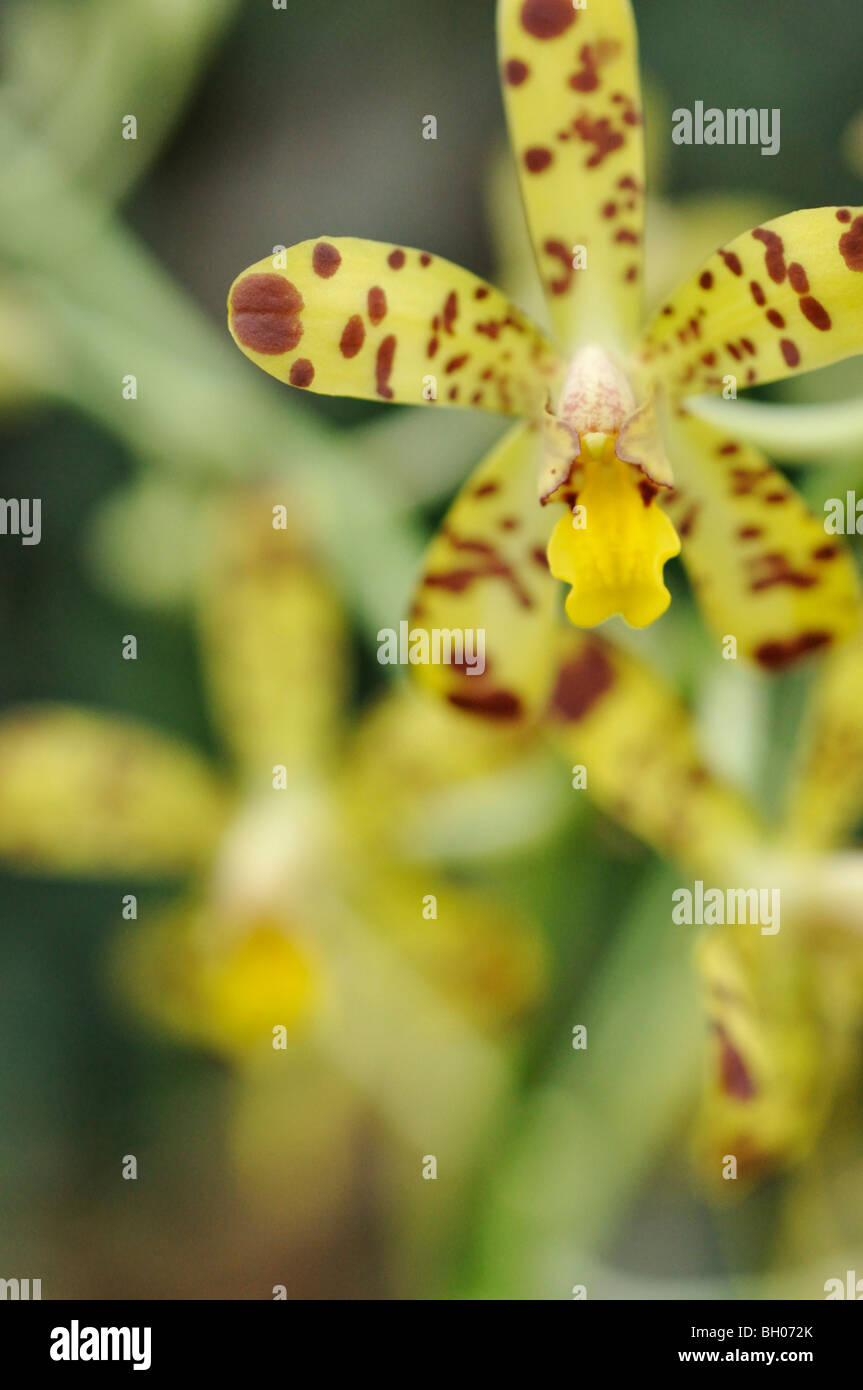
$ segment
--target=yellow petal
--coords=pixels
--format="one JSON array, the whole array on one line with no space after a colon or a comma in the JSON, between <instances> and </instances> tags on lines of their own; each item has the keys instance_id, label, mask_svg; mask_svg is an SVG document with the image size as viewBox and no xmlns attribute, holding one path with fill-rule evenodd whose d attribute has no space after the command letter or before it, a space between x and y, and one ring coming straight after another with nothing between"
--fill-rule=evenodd
<instances>
[{"instance_id":1,"label":"yellow petal","mask_svg":"<svg viewBox=\"0 0 863 1390\"><path fill-rule=\"evenodd\" d=\"M791 784L786 821L786 833L792 844L812 849L838 846L858 824L863 804L863 643L857 638L829 654L819 666L807 711L798 765Z\"/></svg>"},{"instance_id":2,"label":"yellow petal","mask_svg":"<svg viewBox=\"0 0 863 1390\"><path fill-rule=\"evenodd\" d=\"M754 844L763 836L755 815L740 796L708 773L699 753L693 721L684 704L647 665L599 638L569 631L560 638L558 672L548 718L550 735L572 765L585 767L587 794L611 816L658 851L696 873L720 872L729 859Z\"/></svg>"},{"instance_id":3,"label":"yellow petal","mask_svg":"<svg viewBox=\"0 0 863 1390\"><path fill-rule=\"evenodd\" d=\"M748 929L726 926L707 935L700 943L697 957L704 986L710 1036L705 1062L705 1086L694 1146L703 1177L716 1192L731 1197L765 1176L803 1158L814 1145L828 1109L833 1080L811 985L812 966L789 939L770 938L768 954L761 936L739 936ZM736 1182L722 1179L729 1154L737 1160Z\"/></svg>"},{"instance_id":4,"label":"yellow petal","mask_svg":"<svg viewBox=\"0 0 863 1390\"><path fill-rule=\"evenodd\" d=\"M863 352L863 209L842 206L794 212L746 232L712 255L703 268L674 292L649 325L643 341L643 359L652 373L666 381L675 392L689 394L721 388L725 377L734 376L739 387L775 381Z\"/></svg>"},{"instance_id":5,"label":"yellow petal","mask_svg":"<svg viewBox=\"0 0 863 1390\"><path fill-rule=\"evenodd\" d=\"M644 162L636 31L629 0L603 0L577 9L569 0L498 0L499 57L511 139L537 262L561 346L571 351L588 340L616 350L629 345L635 334L641 317Z\"/></svg>"},{"instance_id":6,"label":"yellow petal","mask_svg":"<svg viewBox=\"0 0 863 1390\"><path fill-rule=\"evenodd\" d=\"M0 856L17 866L52 873L84 875L150 874L167 875L192 871L207 861L225 821L227 799L221 784L198 754L168 736L129 720L73 708L45 707L11 712L0 723Z\"/></svg>"},{"instance_id":7,"label":"yellow petal","mask_svg":"<svg viewBox=\"0 0 863 1390\"><path fill-rule=\"evenodd\" d=\"M574 511L565 511L556 524L548 546L548 560L552 575L573 585L565 604L568 617L577 626L591 627L618 613L630 626L640 628L649 625L666 610L671 597L663 581L663 564L680 552L680 543L671 523L658 504L656 487L633 465L618 458L612 438L600 434L597 450L590 456L590 436L586 436L582 446L580 484Z\"/></svg>"},{"instance_id":8,"label":"yellow petal","mask_svg":"<svg viewBox=\"0 0 863 1390\"><path fill-rule=\"evenodd\" d=\"M532 413L557 370L556 357L539 332L497 289L448 261L417 250L351 238L315 238L261 261L239 275L227 299L229 326L236 343L252 361L279 380L311 391L380 401L471 406L515 415Z\"/></svg>"},{"instance_id":9,"label":"yellow petal","mask_svg":"<svg viewBox=\"0 0 863 1390\"><path fill-rule=\"evenodd\" d=\"M345 625L334 593L293 522L291 500L281 488L233 493L215 515L210 540L211 562L205 567L201 598L201 621L208 690L219 725L243 772L253 778L269 777L273 764L283 764L292 772L309 768L333 753L348 671Z\"/></svg>"},{"instance_id":10,"label":"yellow petal","mask_svg":"<svg viewBox=\"0 0 863 1390\"><path fill-rule=\"evenodd\" d=\"M537 479L542 453L542 434L537 428L525 425L509 431L474 473L454 503L426 556L409 629L427 636L418 638L416 652L421 658L423 641L432 657L436 633L440 656L446 654L439 635L446 632L470 633L475 644L470 654L473 669L429 661L416 663L414 669L421 682L456 706L496 720L521 720L535 713L546 700L552 673L552 635L557 625L558 589L549 575L545 553L551 519L537 500ZM482 663L477 660L480 641L484 646Z\"/></svg>"},{"instance_id":11,"label":"yellow petal","mask_svg":"<svg viewBox=\"0 0 863 1390\"><path fill-rule=\"evenodd\" d=\"M681 412L667 412L665 435L677 491L667 505L683 541L682 557L706 618L718 638L735 637L739 654L755 660L763 669L776 670L855 631L859 623L859 587L855 569L839 538L825 536L824 528L783 476L771 467L763 455L701 420Z\"/></svg>"}]
</instances>

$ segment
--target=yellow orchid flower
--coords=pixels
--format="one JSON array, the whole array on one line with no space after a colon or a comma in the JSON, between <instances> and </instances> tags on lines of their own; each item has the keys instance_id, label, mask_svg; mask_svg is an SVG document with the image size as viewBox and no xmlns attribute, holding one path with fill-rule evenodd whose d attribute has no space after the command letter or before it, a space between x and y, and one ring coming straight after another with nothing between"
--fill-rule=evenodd
<instances>
[{"instance_id":1,"label":"yellow orchid flower","mask_svg":"<svg viewBox=\"0 0 863 1390\"><path fill-rule=\"evenodd\" d=\"M770 1173L800 1161L811 1153L852 1070L863 1007L863 920L857 906L863 886L863 854L840 858L827 854L863 807L863 727L857 694L863 647L847 643L822 666L809 757L801 770L788 812L776 826L704 763L691 713L669 686L638 659L597 637L569 633L561 638L561 654L548 716L550 735L571 761L585 768L587 793L602 809L694 879L721 890L771 885L779 891L782 929L770 934L741 923L702 927L694 946L709 1032L704 1058L704 1086L694 1145L699 1171L714 1193L739 1194ZM837 776L839 748L824 741L828 725L851 751L845 777ZM729 1155L738 1161L737 1182L725 1181L722 1170Z\"/></svg>"},{"instance_id":2,"label":"yellow orchid flower","mask_svg":"<svg viewBox=\"0 0 863 1390\"><path fill-rule=\"evenodd\" d=\"M277 523L281 490L231 493L214 511L200 603L199 628L212 717L226 747L232 775L211 764L198 751L136 720L61 705L9 712L0 722L0 857L23 871L126 880L181 879L187 890L155 922L127 927L116 955L113 976L144 1015L168 1030L245 1064L258 1065L272 1053L273 1027L285 1028L286 1038L343 1037L343 1050L360 1054L359 1028L343 1022L362 1006L365 1030L381 1008L391 974L406 1009L456 1036L452 1046L485 1057L482 1031L497 1033L529 1009L542 993L545 969L542 944L531 924L477 887L458 883L403 844L398 853L382 833L360 835L355 822L378 787L357 769L344 709L349 650L343 615L326 580L294 530ZM432 729L409 690L415 740L427 734L466 746L472 727L452 711L444 731L436 701ZM485 731L494 736L472 754L475 770L491 773L511 757L513 742L503 731ZM425 775L410 811L421 829L421 796L444 785L449 773L437 767L431 738ZM410 750L415 771L423 762L415 741ZM374 1063L368 1058L364 1081L374 1086Z\"/></svg>"},{"instance_id":3,"label":"yellow orchid flower","mask_svg":"<svg viewBox=\"0 0 863 1390\"><path fill-rule=\"evenodd\" d=\"M316 237L249 267L232 285L228 302L229 329L242 352L265 371L296 388L384 401L473 407L524 417L471 476L430 548L412 617L421 627L485 629L489 669L477 681L457 671L423 668L422 676L455 703L493 717L515 719L542 706L551 677L549 645L557 615L556 577L571 586L565 605L573 624L590 627L617 613L635 628L652 623L669 605L663 565L680 550L714 631L735 636L741 653L772 671L849 633L858 623L858 583L842 545L826 544L822 527L761 453L688 412L687 397L720 389L730 376L744 389L825 365L863 349L857 311L863 304L863 210L841 207L794 213L750 230L721 249L644 324L642 317L644 164L636 32L629 0L595 0L582 10L567 0L498 0L499 55L511 138L533 246L555 334L553 342L492 285L435 255L399 245L328 236Z\"/></svg>"}]
</instances>

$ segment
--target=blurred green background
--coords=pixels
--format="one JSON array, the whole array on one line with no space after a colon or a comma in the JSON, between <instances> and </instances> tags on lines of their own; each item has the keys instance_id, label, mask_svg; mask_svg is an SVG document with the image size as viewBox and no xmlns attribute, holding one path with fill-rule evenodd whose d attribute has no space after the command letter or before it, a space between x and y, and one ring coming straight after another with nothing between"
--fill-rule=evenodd
<instances>
[{"instance_id":1,"label":"blurred green background","mask_svg":"<svg viewBox=\"0 0 863 1390\"><path fill-rule=\"evenodd\" d=\"M491 277L497 264L488 215L489 170L505 141L490 0L350 0L220 3L120 0L77 4L5 1L0 26L0 496L43 498L43 542L34 548L0 537L0 703L58 700L139 716L217 755L188 595L197 560L195 521L210 490L276 466L298 480L312 531L352 616L355 712L387 684L374 659L374 633L384 618L397 622L420 547L460 477L499 428L452 412L442 423L351 401L291 397L234 352L225 329L225 294L236 273L274 247L322 234L366 236L426 247ZM496 1264L508 1265L505 1292L564 1297L585 1279L600 1297L703 1297L769 1290L775 1211L787 1192L779 1179L717 1215L690 1172L685 1138L693 1078L653 1074L644 1056L659 1021L674 1016L685 1039L699 1008L688 962L666 928L668 894L678 875L600 813L568 802L540 843L519 844L517 814L506 854L477 854L466 874L529 912L550 944L549 997L514 1041L513 1091L442 1228L422 1205L433 1183L405 1195L423 1150L404 1158L366 1100L353 1100L346 1148L322 1136L311 1164L297 1159L298 1135L314 1130L315 1087L282 1115L277 1093L255 1128L268 1176L242 1176L230 1138L237 1079L220 1058L146 1030L106 985L105 961L120 922L120 893L139 893L141 932L172 886L0 875L0 1276L41 1277L44 1298L266 1298L275 1284L297 1298L455 1297L497 1291ZM782 153L673 147L668 117L651 135L667 198L740 192L774 215L792 208L863 200L842 136L862 103L863 10L845 1L636 0L643 64L660 109L705 104L782 108ZM580 1245L579 1222L563 1203L558 1231L529 1245L495 1218L495 1184L530 1186L531 1088L571 1063L572 1024L602 1015L616 1051L595 1082L620 1095L620 1164L598 1232ZM741 676L723 716L710 692L724 678L678 582L675 610L651 644L708 712L718 766L769 803L807 679L786 677L770 692ZM808 399L860 389L855 363L793 389ZM836 495L856 473L853 458L818 476L813 496ZM756 769L732 745L741 709L756 723ZM552 1125L561 1190L581 1138ZM138 372L140 401L121 403L119 381ZM122 634L137 634L138 662L118 659ZM140 1180L120 1181L121 1157L138 1156ZM125 113L137 114L139 141L120 140ZM438 116L437 142L420 138L425 113ZM333 461L346 509L335 518Z\"/></svg>"}]
</instances>

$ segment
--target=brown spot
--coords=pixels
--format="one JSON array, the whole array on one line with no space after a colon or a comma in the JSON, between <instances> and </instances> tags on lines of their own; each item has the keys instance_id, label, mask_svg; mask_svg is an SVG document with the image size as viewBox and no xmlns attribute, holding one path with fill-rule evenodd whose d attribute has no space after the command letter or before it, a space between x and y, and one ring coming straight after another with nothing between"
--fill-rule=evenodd
<instances>
[{"instance_id":1,"label":"brown spot","mask_svg":"<svg viewBox=\"0 0 863 1390\"><path fill-rule=\"evenodd\" d=\"M299 315L304 306L302 295L291 282L276 274L259 273L246 276L235 285L231 296L232 326L234 334L242 345L256 352L267 355L279 355L295 349L301 339L303 330Z\"/></svg>"},{"instance_id":2,"label":"brown spot","mask_svg":"<svg viewBox=\"0 0 863 1390\"><path fill-rule=\"evenodd\" d=\"M705 270L701 275L699 281L700 287L705 290L710 290L715 282L712 274L709 270Z\"/></svg>"},{"instance_id":3,"label":"brown spot","mask_svg":"<svg viewBox=\"0 0 863 1390\"><path fill-rule=\"evenodd\" d=\"M381 287L374 287L369 290L367 300L370 322L376 326L383 320L387 312L387 300L385 292Z\"/></svg>"},{"instance_id":4,"label":"brown spot","mask_svg":"<svg viewBox=\"0 0 863 1390\"><path fill-rule=\"evenodd\" d=\"M435 336L430 339L427 348L427 355L431 360L436 354L439 347L439 339Z\"/></svg>"},{"instance_id":5,"label":"brown spot","mask_svg":"<svg viewBox=\"0 0 863 1390\"><path fill-rule=\"evenodd\" d=\"M836 216L837 220L843 223L848 223L851 219L851 213L849 209L845 208L837 209Z\"/></svg>"},{"instance_id":6,"label":"brown spot","mask_svg":"<svg viewBox=\"0 0 863 1390\"><path fill-rule=\"evenodd\" d=\"M691 534L700 509L699 504L693 504L677 526L678 533L681 539L685 539Z\"/></svg>"},{"instance_id":7,"label":"brown spot","mask_svg":"<svg viewBox=\"0 0 863 1390\"><path fill-rule=\"evenodd\" d=\"M420 253L419 259L421 267L426 268L432 263L433 257L428 253Z\"/></svg>"},{"instance_id":8,"label":"brown spot","mask_svg":"<svg viewBox=\"0 0 863 1390\"><path fill-rule=\"evenodd\" d=\"M502 530L511 531L518 529L520 522L518 518L512 517L505 517L500 520L499 525Z\"/></svg>"},{"instance_id":9,"label":"brown spot","mask_svg":"<svg viewBox=\"0 0 863 1390\"><path fill-rule=\"evenodd\" d=\"M450 388L448 395L448 399L454 402L459 399L459 386L454 386Z\"/></svg>"},{"instance_id":10,"label":"brown spot","mask_svg":"<svg viewBox=\"0 0 863 1390\"><path fill-rule=\"evenodd\" d=\"M445 366L445 373L450 374L461 369L469 359L470 354L464 353L450 359Z\"/></svg>"},{"instance_id":11,"label":"brown spot","mask_svg":"<svg viewBox=\"0 0 863 1390\"><path fill-rule=\"evenodd\" d=\"M365 341L366 333L361 315L353 315L348 321L342 333L340 341L340 351L345 358L351 359L359 353Z\"/></svg>"},{"instance_id":12,"label":"brown spot","mask_svg":"<svg viewBox=\"0 0 863 1390\"><path fill-rule=\"evenodd\" d=\"M548 560L546 550L541 547L535 547L531 553L531 557L536 564L543 569L548 570Z\"/></svg>"},{"instance_id":13,"label":"brown spot","mask_svg":"<svg viewBox=\"0 0 863 1390\"><path fill-rule=\"evenodd\" d=\"M754 654L757 661L767 669L774 671L782 669L811 651L829 644L832 640L832 634L825 631L813 631L804 633L784 641L778 640L767 642L758 647Z\"/></svg>"},{"instance_id":14,"label":"brown spot","mask_svg":"<svg viewBox=\"0 0 863 1390\"><path fill-rule=\"evenodd\" d=\"M378 348L376 360L376 386L378 395L387 400L393 399L393 392L389 385L389 380L393 367L394 358L397 342L395 335L389 335L381 343Z\"/></svg>"},{"instance_id":15,"label":"brown spot","mask_svg":"<svg viewBox=\"0 0 863 1390\"><path fill-rule=\"evenodd\" d=\"M635 263L627 268L623 277L625 282L630 283L634 282L637 278L639 273L639 268Z\"/></svg>"},{"instance_id":16,"label":"brown spot","mask_svg":"<svg viewBox=\"0 0 863 1390\"><path fill-rule=\"evenodd\" d=\"M489 289L484 286L479 286L475 292L475 300L482 300L488 297L489 293Z\"/></svg>"},{"instance_id":17,"label":"brown spot","mask_svg":"<svg viewBox=\"0 0 863 1390\"><path fill-rule=\"evenodd\" d=\"M757 355L757 350L755 345L752 340L747 337L744 337L740 339L741 344L745 351L751 355Z\"/></svg>"},{"instance_id":18,"label":"brown spot","mask_svg":"<svg viewBox=\"0 0 863 1390\"><path fill-rule=\"evenodd\" d=\"M495 719L518 719L522 712L521 700L513 693L503 690L484 692L471 689L469 693L450 693L447 697L449 703L458 708L483 716Z\"/></svg>"},{"instance_id":19,"label":"brown spot","mask_svg":"<svg viewBox=\"0 0 863 1390\"><path fill-rule=\"evenodd\" d=\"M780 339L780 347L786 363L790 368L794 368L798 366L800 362L800 354L799 350L793 341L786 338Z\"/></svg>"},{"instance_id":20,"label":"brown spot","mask_svg":"<svg viewBox=\"0 0 863 1390\"><path fill-rule=\"evenodd\" d=\"M789 494L784 492L775 491L766 494L764 499L766 503L774 505L785 504L788 500Z\"/></svg>"},{"instance_id":21,"label":"brown spot","mask_svg":"<svg viewBox=\"0 0 863 1390\"><path fill-rule=\"evenodd\" d=\"M615 242L620 243L637 244L640 239L638 233L628 229L622 228L617 231L615 238Z\"/></svg>"},{"instance_id":22,"label":"brown spot","mask_svg":"<svg viewBox=\"0 0 863 1390\"><path fill-rule=\"evenodd\" d=\"M458 314L458 298L456 292L452 291L449 295L445 303L443 313L443 326L446 332L452 335L453 331L453 326Z\"/></svg>"},{"instance_id":23,"label":"brown spot","mask_svg":"<svg viewBox=\"0 0 863 1390\"><path fill-rule=\"evenodd\" d=\"M570 288L574 273L571 253L563 242L555 240L547 240L544 245L544 250L546 254L557 259L563 268L563 273L559 278L553 279L549 282L549 288L554 295L564 295Z\"/></svg>"},{"instance_id":24,"label":"brown spot","mask_svg":"<svg viewBox=\"0 0 863 1390\"><path fill-rule=\"evenodd\" d=\"M715 353L711 351L702 355L701 359L704 364L711 367L715 365L717 359Z\"/></svg>"},{"instance_id":25,"label":"brown spot","mask_svg":"<svg viewBox=\"0 0 863 1390\"><path fill-rule=\"evenodd\" d=\"M478 486L474 491L474 497L481 498L493 495L499 491L499 484L494 481L489 481Z\"/></svg>"},{"instance_id":26,"label":"brown spot","mask_svg":"<svg viewBox=\"0 0 863 1390\"><path fill-rule=\"evenodd\" d=\"M521 23L523 28L535 38L545 40L557 38L567 31L578 17L570 0L525 0L521 13Z\"/></svg>"},{"instance_id":27,"label":"brown spot","mask_svg":"<svg viewBox=\"0 0 863 1390\"><path fill-rule=\"evenodd\" d=\"M807 293L809 286L808 278L802 265L797 262L791 262L788 267L788 276L792 287L796 293L801 294Z\"/></svg>"},{"instance_id":28,"label":"brown spot","mask_svg":"<svg viewBox=\"0 0 863 1390\"><path fill-rule=\"evenodd\" d=\"M314 272L321 278L331 278L338 270L342 261L341 253L330 243L321 241L316 244L313 250L312 261Z\"/></svg>"},{"instance_id":29,"label":"brown spot","mask_svg":"<svg viewBox=\"0 0 863 1390\"><path fill-rule=\"evenodd\" d=\"M394 270L399 270L405 265L406 257L404 250L396 248L389 254L387 259L390 267Z\"/></svg>"},{"instance_id":30,"label":"brown spot","mask_svg":"<svg viewBox=\"0 0 863 1390\"><path fill-rule=\"evenodd\" d=\"M821 303L811 296L806 296L800 299L800 308L806 318L815 327L821 331L827 331L832 327L832 321L830 315Z\"/></svg>"},{"instance_id":31,"label":"brown spot","mask_svg":"<svg viewBox=\"0 0 863 1390\"><path fill-rule=\"evenodd\" d=\"M520 85L525 81L529 74L529 69L527 64L519 59L509 59L504 66L504 79L509 85L516 86Z\"/></svg>"},{"instance_id":32,"label":"brown spot","mask_svg":"<svg viewBox=\"0 0 863 1390\"><path fill-rule=\"evenodd\" d=\"M841 236L839 243L839 250L849 270L858 272L863 271L863 216L857 216L847 231Z\"/></svg>"},{"instance_id":33,"label":"brown spot","mask_svg":"<svg viewBox=\"0 0 863 1390\"><path fill-rule=\"evenodd\" d=\"M609 219L613 218L616 214L617 210L617 206L615 202L609 201L602 207L602 214L604 218Z\"/></svg>"},{"instance_id":34,"label":"brown spot","mask_svg":"<svg viewBox=\"0 0 863 1390\"><path fill-rule=\"evenodd\" d=\"M751 235L762 242L765 247L765 262L768 275L776 283L781 283L785 280L787 272L784 257L784 245L781 237L773 231L763 228L755 228Z\"/></svg>"},{"instance_id":35,"label":"brown spot","mask_svg":"<svg viewBox=\"0 0 863 1390\"><path fill-rule=\"evenodd\" d=\"M731 455L739 452L740 448L739 443L731 441L721 445L718 450L719 455Z\"/></svg>"},{"instance_id":36,"label":"brown spot","mask_svg":"<svg viewBox=\"0 0 863 1390\"><path fill-rule=\"evenodd\" d=\"M759 538L762 534L762 528L757 526L743 526L738 530L737 535L739 539L745 540Z\"/></svg>"},{"instance_id":37,"label":"brown spot","mask_svg":"<svg viewBox=\"0 0 863 1390\"><path fill-rule=\"evenodd\" d=\"M838 543L831 543L816 548L812 553L812 558L820 562L832 560L841 554L842 548Z\"/></svg>"},{"instance_id":38,"label":"brown spot","mask_svg":"<svg viewBox=\"0 0 863 1390\"><path fill-rule=\"evenodd\" d=\"M615 670L599 643L587 642L579 653L561 666L550 704L550 714L569 722L576 722L583 719L600 698L613 686L615 679Z\"/></svg>"},{"instance_id":39,"label":"brown spot","mask_svg":"<svg viewBox=\"0 0 863 1390\"><path fill-rule=\"evenodd\" d=\"M766 316L769 322L778 329L785 328L785 320L781 313L773 308L767 311Z\"/></svg>"},{"instance_id":40,"label":"brown spot","mask_svg":"<svg viewBox=\"0 0 863 1390\"><path fill-rule=\"evenodd\" d=\"M817 583L817 577L794 569L786 557L778 552L750 558L750 565L766 571L753 580L750 585L751 592L759 592L773 587L782 586L799 589L810 588Z\"/></svg>"},{"instance_id":41,"label":"brown spot","mask_svg":"<svg viewBox=\"0 0 863 1390\"><path fill-rule=\"evenodd\" d=\"M528 171L534 174L542 173L552 162L553 154L548 148L536 146L527 150L524 155L524 163Z\"/></svg>"},{"instance_id":42,"label":"brown spot","mask_svg":"<svg viewBox=\"0 0 863 1390\"><path fill-rule=\"evenodd\" d=\"M298 359L292 365L289 377L290 384L296 387L307 388L313 380L315 375L315 370L311 361L307 359Z\"/></svg>"},{"instance_id":43,"label":"brown spot","mask_svg":"<svg viewBox=\"0 0 863 1390\"><path fill-rule=\"evenodd\" d=\"M735 1099L745 1101L752 1100L757 1093L755 1085L739 1053L732 1044L724 1028L719 1024L714 1024L720 1046L720 1083L724 1092Z\"/></svg>"},{"instance_id":44,"label":"brown spot","mask_svg":"<svg viewBox=\"0 0 863 1390\"><path fill-rule=\"evenodd\" d=\"M471 397L471 405L477 405L481 404L484 398L484 392L477 390Z\"/></svg>"},{"instance_id":45,"label":"brown spot","mask_svg":"<svg viewBox=\"0 0 863 1390\"><path fill-rule=\"evenodd\" d=\"M641 478L638 483L638 489L645 507L649 506L658 492L658 486L647 478Z\"/></svg>"},{"instance_id":46,"label":"brown spot","mask_svg":"<svg viewBox=\"0 0 863 1390\"><path fill-rule=\"evenodd\" d=\"M585 163L587 168L599 167L607 156L623 146L626 140L623 134L612 129L610 121L606 118L594 120L584 113L574 121L573 128L584 142L594 145L594 152Z\"/></svg>"},{"instance_id":47,"label":"brown spot","mask_svg":"<svg viewBox=\"0 0 863 1390\"><path fill-rule=\"evenodd\" d=\"M759 307L763 307L766 301L764 292L759 283L755 281L750 281L750 288L754 301Z\"/></svg>"},{"instance_id":48,"label":"brown spot","mask_svg":"<svg viewBox=\"0 0 863 1390\"><path fill-rule=\"evenodd\" d=\"M742 265L738 256L735 252L727 251L720 248L719 254L728 269L736 276L741 276L743 272Z\"/></svg>"}]
</instances>

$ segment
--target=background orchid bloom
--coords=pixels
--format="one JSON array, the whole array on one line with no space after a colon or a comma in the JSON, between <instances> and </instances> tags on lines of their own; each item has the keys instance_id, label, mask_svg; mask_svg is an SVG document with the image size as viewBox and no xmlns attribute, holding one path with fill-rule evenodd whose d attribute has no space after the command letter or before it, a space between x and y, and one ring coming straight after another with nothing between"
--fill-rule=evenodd
<instances>
[{"instance_id":1,"label":"background orchid bloom","mask_svg":"<svg viewBox=\"0 0 863 1390\"><path fill-rule=\"evenodd\" d=\"M326 579L292 528L278 524L277 493L262 489L229 494L212 517L210 555L201 586L200 633L211 713L233 770L230 774L192 748L141 722L74 707L13 709L0 722L0 854L9 865L41 874L187 881L183 896L151 922L135 919L114 951L113 979L138 1010L161 1029L227 1057L249 1075L274 1070L274 1029L283 1029L286 1046L313 1044L377 1100L388 1122L409 1132L417 1119L411 1096L417 1083L427 1092L423 1123L439 1118L455 1152L475 1138L479 1113L494 1103L501 1063L485 1034L498 1035L536 1003L544 987L544 946L525 913L505 907L477 885L454 880L410 848L357 829L367 796L381 791L355 764L344 707L349 654L343 616ZM513 740L491 729L479 748L471 725L432 704L433 725L426 725L418 692L408 690L413 733L427 734L425 774L409 807L416 832L423 836L422 797L443 789L450 773L432 754L435 728L478 781L513 759ZM467 1114L447 1091L450 1064L461 1070L465 1098L477 1083ZM414 743L409 766L394 759L389 775L395 782L424 769ZM385 1061L389 1045L399 1048L399 1067ZM451 1048L447 1065L441 1063L440 1047ZM440 726L441 713L459 728Z\"/></svg>"},{"instance_id":2,"label":"background orchid bloom","mask_svg":"<svg viewBox=\"0 0 863 1390\"><path fill-rule=\"evenodd\" d=\"M547 571L571 584L566 610L575 624L591 626L618 612L634 627L651 623L669 604L662 566L683 544L688 570L714 631L735 636L741 652L772 671L852 631L858 622L858 583L841 544L825 544L823 527L758 451L686 412L680 402L699 391L721 389L731 376L742 389L830 363L863 349L854 309L863 302L859 243L863 214L850 208L816 209L757 227L723 248L643 326L642 265L644 166L636 34L629 0L603 0L581 11L565 0L499 0L498 25L504 95L530 232L554 331L553 344L496 289L439 257L399 246L334 237L314 238L253 266L236 279L229 296L229 323L236 343L263 370L301 389L398 402L467 405L526 417L480 466L456 500L429 552L412 617L421 627L484 627L492 659L481 681L447 670L422 673L453 702L497 718L520 718L547 694L549 636L556 619L557 593Z\"/></svg>"},{"instance_id":3,"label":"background orchid bloom","mask_svg":"<svg viewBox=\"0 0 863 1390\"><path fill-rule=\"evenodd\" d=\"M705 1056L705 1087L694 1145L701 1176L716 1195L734 1196L775 1171L810 1156L839 1098L846 1095L860 1061L858 1034L863 1013L863 913L858 909L863 881L863 854L829 854L848 835L863 805L863 730L858 697L863 661L860 643L844 644L821 668L808 733L796 741L801 762L787 810L774 821L708 766L700 750L698 730L685 703L646 664L602 639L566 634L549 714L552 736L570 758L585 767L588 793L607 813L685 871L685 887L698 877L706 887L778 888L782 919L777 934L762 934L757 925L672 927L674 932L692 932L710 1034ZM723 1159L731 1153L738 1161L737 1182L723 1181Z\"/></svg>"}]
</instances>

